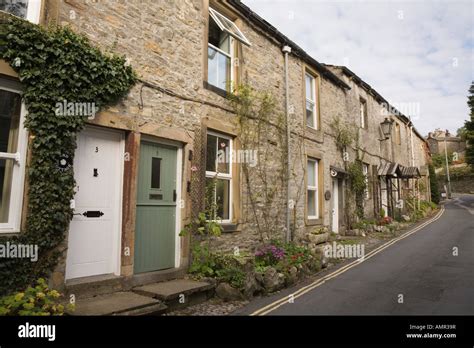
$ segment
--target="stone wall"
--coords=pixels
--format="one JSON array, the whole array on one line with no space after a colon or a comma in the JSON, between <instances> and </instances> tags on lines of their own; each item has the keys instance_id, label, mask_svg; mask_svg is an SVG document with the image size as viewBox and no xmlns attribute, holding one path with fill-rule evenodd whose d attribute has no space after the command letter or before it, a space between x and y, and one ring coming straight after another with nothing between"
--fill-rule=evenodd
<instances>
[{"instance_id":1,"label":"stone wall","mask_svg":"<svg viewBox=\"0 0 474 348\"><path fill-rule=\"evenodd\" d=\"M94 1L64 0L57 6L51 6L52 11L47 11L47 20L70 26L76 31L84 34L100 48L124 55L142 79L121 103L102 112L92 123L136 133L181 141L186 151L195 150L192 165L197 166L197 172L191 174L191 164L186 161L183 167L183 184L188 180L201 186L205 168L203 136L208 128L234 136L238 146L240 128L239 121L228 100L217 93L205 88L203 83L206 79L208 3L200 0L158 1ZM335 141L331 123L338 116L347 124L353 124L359 133L362 160L373 168L388 160L410 166L409 129L400 121L401 145L394 144L390 141L380 142L379 124L384 118L381 105L365 90L337 69L332 70L352 88L346 89L319 75L320 95L320 129L313 130L305 126L304 72L307 67L318 75L318 69L307 65L300 57L289 55L289 99L291 139L290 148L291 157L290 198L295 206L292 212L291 224L294 231L293 238L298 241L307 233L322 225L330 226L331 201L324 198L324 193L331 190L330 166L345 168L345 163ZM275 140L260 145L270 147L272 155L266 159L267 175L273 175L282 170L281 159L287 148L279 137L282 131L281 119L285 111L285 87L284 58L280 42L234 12L237 18L236 23L252 44L251 48L241 45L238 72L240 82L250 85L257 90L270 92L275 97L275 111L267 131ZM215 244L223 250L252 249L259 243L259 237L253 210L249 202L249 195L261 195L264 190L262 181L254 180L249 193L238 164L235 178L236 199L234 203L236 231L223 234ZM311 222L306 220L306 156L320 159L320 219ZM282 183L275 191L274 227L277 235L284 236L285 230L286 184ZM185 205L182 222L183 227L199 207L199 195L184 194ZM359 97L368 101L368 129L360 129ZM374 216L372 193L365 203L366 216ZM348 150L351 161L357 156L353 148ZM422 155L417 162L424 163Z\"/></svg>"}]
</instances>

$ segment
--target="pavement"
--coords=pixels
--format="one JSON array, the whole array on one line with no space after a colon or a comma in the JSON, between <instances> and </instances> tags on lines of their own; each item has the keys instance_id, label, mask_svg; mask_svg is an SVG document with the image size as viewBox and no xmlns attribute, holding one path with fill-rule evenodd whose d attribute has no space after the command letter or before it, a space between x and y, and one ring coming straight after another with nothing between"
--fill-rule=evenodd
<instances>
[{"instance_id":1,"label":"pavement","mask_svg":"<svg viewBox=\"0 0 474 348\"><path fill-rule=\"evenodd\" d=\"M438 219L412 234L400 240L353 267L290 301L285 301L280 305L265 315L474 315L474 195L461 195L446 202L444 212ZM239 315L249 315L273 302L289 296L300 288L309 284L302 284L296 287L272 296L254 300L248 305L233 314Z\"/></svg>"}]
</instances>

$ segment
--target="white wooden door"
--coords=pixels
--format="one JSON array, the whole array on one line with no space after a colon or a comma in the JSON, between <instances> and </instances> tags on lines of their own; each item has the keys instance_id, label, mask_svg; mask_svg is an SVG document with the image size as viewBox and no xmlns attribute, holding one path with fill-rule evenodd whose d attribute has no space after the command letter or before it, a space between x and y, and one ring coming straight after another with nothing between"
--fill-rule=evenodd
<instances>
[{"instance_id":1,"label":"white wooden door","mask_svg":"<svg viewBox=\"0 0 474 348\"><path fill-rule=\"evenodd\" d=\"M335 233L339 233L339 185L337 177L336 179L332 179L332 231Z\"/></svg>"},{"instance_id":2,"label":"white wooden door","mask_svg":"<svg viewBox=\"0 0 474 348\"><path fill-rule=\"evenodd\" d=\"M119 274L121 221L121 215L123 164L124 153L123 137L122 133L95 128L87 128L79 134L74 163L74 168L76 183L76 192L74 202L74 217L70 224L66 268L66 279L105 274Z\"/></svg>"}]
</instances>

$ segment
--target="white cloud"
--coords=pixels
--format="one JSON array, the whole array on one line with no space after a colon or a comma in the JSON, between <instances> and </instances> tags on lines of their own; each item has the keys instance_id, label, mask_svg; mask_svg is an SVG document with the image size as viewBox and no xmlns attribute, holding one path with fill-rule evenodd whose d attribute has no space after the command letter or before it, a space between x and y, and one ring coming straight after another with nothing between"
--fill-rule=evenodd
<instances>
[{"instance_id":1,"label":"white cloud","mask_svg":"<svg viewBox=\"0 0 474 348\"><path fill-rule=\"evenodd\" d=\"M243 0L247 5L304 49L318 61L331 64L346 65L388 100L395 103L419 102L421 114L414 124L423 135L435 128L449 129L453 132L462 125L469 114L467 103L467 91L474 76L473 54L474 2L469 0L447 1L371 1L269 0Z\"/></svg>"}]
</instances>

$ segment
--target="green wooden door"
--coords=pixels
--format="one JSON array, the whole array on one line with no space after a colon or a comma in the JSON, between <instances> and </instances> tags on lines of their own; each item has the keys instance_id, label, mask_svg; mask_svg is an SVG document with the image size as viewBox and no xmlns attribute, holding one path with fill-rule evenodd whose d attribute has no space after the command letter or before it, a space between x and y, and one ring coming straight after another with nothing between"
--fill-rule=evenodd
<instances>
[{"instance_id":1,"label":"green wooden door","mask_svg":"<svg viewBox=\"0 0 474 348\"><path fill-rule=\"evenodd\" d=\"M135 273L148 272L175 267L175 240L176 230L175 226L176 212L176 184L177 148L150 142L141 142L138 178L136 218L134 264Z\"/></svg>"}]
</instances>

